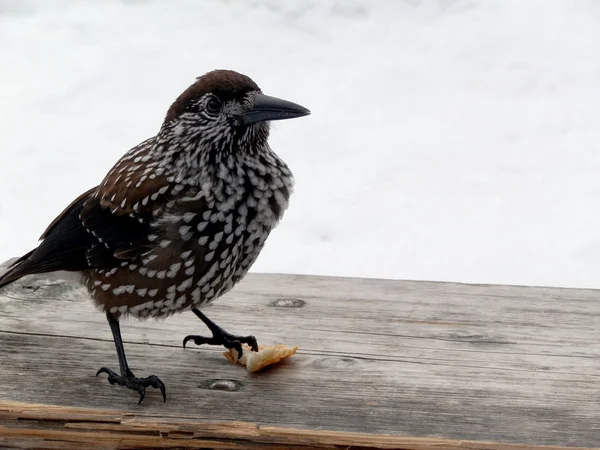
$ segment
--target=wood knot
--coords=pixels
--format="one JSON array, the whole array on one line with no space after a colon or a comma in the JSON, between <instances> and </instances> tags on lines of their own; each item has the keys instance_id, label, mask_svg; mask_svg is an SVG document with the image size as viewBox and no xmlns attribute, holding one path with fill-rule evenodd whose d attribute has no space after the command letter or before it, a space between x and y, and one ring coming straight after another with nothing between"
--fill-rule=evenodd
<instances>
[{"instance_id":1,"label":"wood knot","mask_svg":"<svg viewBox=\"0 0 600 450\"><path fill-rule=\"evenodd\" d=\"M513 344L516 342L511 342L506 340L502 338L496 338L492 336L483 334L474 334L466 332L458 332L456 333L450 333L447 335L449 340L474 344Z\"/></svg>"},{"instance_id":2,"label":"wood knot","mask_svg":"<svg viewBox=\"0 0 600 450\"><path fill-rule=\"evenodd\" d=\"M286 308L299 308L303 307L306 303L304 300L298 299L278 299L269 303L269 306L273 307Z\"/></svg>"},{"instance_id":3,"label":"wood knot","mask_svg":"<svg viewBox=\"0 0 600 450\"><path fill-rule=\"evenodd\" d=\"M212 379L204 381L197 386L202 389L225 391L233 392L237 391L242 390L244 384L236 380L224 379Z\"/></svg>"}]
</instances>

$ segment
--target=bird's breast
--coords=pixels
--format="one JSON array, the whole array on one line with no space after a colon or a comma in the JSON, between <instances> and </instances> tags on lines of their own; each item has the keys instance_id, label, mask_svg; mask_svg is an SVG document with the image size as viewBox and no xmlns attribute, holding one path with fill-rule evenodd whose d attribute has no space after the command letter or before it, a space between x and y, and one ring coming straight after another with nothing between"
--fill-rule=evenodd
<instances>
[{"instance_id":1,"label":"bird's breast","mask_svg":"<svg viewBox=\"0 0 600 450\"><path fill-rule=\"evenodd\" d=\"M125 261L118 267L108 270L98 270L87 272L87 283L96 302L105 310L117 315L126 314L138 317L158 317L165 316L194 307L203 306L227 292L244 277L260 253L267 238L286 208L289 195L287 189L257 189L253 187L221 201L218 196L208 195L200 189L182 189L180 194L153 223L149 237L150 249L134 261Z\"/></svg>"}]
</instances>

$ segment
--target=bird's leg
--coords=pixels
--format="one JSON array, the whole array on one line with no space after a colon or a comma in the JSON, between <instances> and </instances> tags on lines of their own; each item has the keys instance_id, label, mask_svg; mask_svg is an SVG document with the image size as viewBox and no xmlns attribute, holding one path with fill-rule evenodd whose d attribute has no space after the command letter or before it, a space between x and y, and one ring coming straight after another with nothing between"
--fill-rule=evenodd
<instances>
[{"instance_id":1,"label":"bird's leg","mask_svg":"<svg viewBox=\"0 0 600 450\"><path fill-rule=\"evenodd\" d=\"M126 358L120 331L120 325L118 319L113 315L107 312L107 319L111 328L119 361L120 371L120 375L108 368L104 367L98 370L96 376L102 373L107 373L109 383L114 384L116 383L120 385L136 391L141 395L138 404L142 402L145 396L145 389L150 386L160 390L163 397L163 401L166 401L166 392L164 383L158 377L154 375L144 378L136 378L133 373L129 368Z\"/></svg>"},{"instance_id":2,"label":"bird's leg","mask_svg":"<svg viewBox=\"0 0 600 450\"><path fill-rule=\"evenodd\" d=\"M183 343L184 348L189 340L193 340L196 345L208 344L209 345L222 345L229 349L233 348L237 350L239 357L243 355L241 344L244 343L249 345L254 352L258 351L258 346L256 338L252 335L248 336L244 336L232 335L217 325L206 316L197 308L193 308L192 310L200 320L202 320L210 330L214 336L209 337L194 335L189 335L184 338Z\"/></svg>"}]
</instances>

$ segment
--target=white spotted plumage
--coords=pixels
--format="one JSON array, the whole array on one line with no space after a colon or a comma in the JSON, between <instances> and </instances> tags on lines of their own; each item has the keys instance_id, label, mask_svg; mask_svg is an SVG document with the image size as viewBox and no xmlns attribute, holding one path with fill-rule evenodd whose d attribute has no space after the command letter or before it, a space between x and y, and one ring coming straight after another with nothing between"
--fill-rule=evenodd
<instances>
[{"instance_id":1,"label":"white spotted plumage","mask_svg":"<svg viewBox=\"0 0 600 450\"><path fill-rule=\"evenodd\" d=\"M262 122L246 127L242 134L235 134L226 116L208 119L184 110L175 120L166 120L157 136L146 140L131 150L114 166L92 196L116 216L132 216L149 229L142 251L116 268L105 271L98 269L87 271L84 278L90 288L98 287L93 296L98 305L116 315L127 314L138 317L160 317L194 307L204 306L227 292L244 277L258 256L266 240L286 209L293 187L293 176L286 164L267 145L269 123ZM243 107L232 101L226 108L239 108ZM202 96L196 101L203 102L206 96Z\"/></svg>"}]
</instances>

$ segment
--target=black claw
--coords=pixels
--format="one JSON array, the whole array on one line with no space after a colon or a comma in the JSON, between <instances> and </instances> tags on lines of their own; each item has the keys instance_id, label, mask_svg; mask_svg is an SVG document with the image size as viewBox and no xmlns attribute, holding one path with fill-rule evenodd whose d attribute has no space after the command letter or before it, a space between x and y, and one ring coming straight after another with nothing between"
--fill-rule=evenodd
<instances>
[{"instance_id":1,"label":"black claw","mask_svg":"<svg viewBox=\"0 0 600 450\"><path fill-rule=\"evenodd\" d=\"M161 393L163 398L163 402L166 402L166 388L164 384L157 376L153 375L152 375L144 379L149 381L151 386L157 389L159 389Z\"/></svg>"},{"instance_id":2,"label":"black claw","mask_svg":"<svg viewBox=\"0 0 600 450\"><path fill-rule=\"evenodd\" d=\"M225 342L224 344L226 348L232 348L238 351L238 358L241 358L243 355L243 350L240 341L235 341Z\"/></svg>"},{"instance_id":3,"label":"black claw","mask_svg":"<svg viewBox=\"0 0 600 450\"><path fill-rule=\"evenodd\" d=\"M140 398L138 402L138 405L141 404L145 397L145 388L141 388L137 391L140 393Z\"/></svg>"},{"instance_id":4,"label":"black claw","mask_svg":"<svg viewBox=\"0 0 600 450\"><path fill-rule=\"evenodd\" d=\"M164 384L155 374L145 378L136 378L132 372L128 370L125 375L120 375L108 368L103 367L98 370L96 376L102 373L108 374L108 380L111 385L116 383L129 389L137 391L140 395L140 399L138 404L141 404L145 397L146 387L152 387L160 390L163 398L163 402L166 402L166 389Z\"/></svg>"},{"instance_id":5,"label":"black claw","mask_svg":"<svg viewBox=\"0 0 600 450\"><path fill-rule=\"evenodd\" d=\"M195 338L193 337L195 336L189 335L187 336L183 339L183 348L187 348L186 347L187 342Z\"/></svg>"},{"instance_id":6,"label":"black claw","mask_svg":"<svg viewBox=\"0 0 600 450\"><path fill-rule=\"evenodd\" d=\"M225 335L209 337L192 335L186 336L183 341L183 347L185 348L187 341L193 340L196 345L201 345L205 344L212 345L222 345L228 349L233 349L237 350L239 359L243 354L242 346L240 341L244 342L248 338L224 334ZM254 338L253 351L258 351L256 341Z\"/></svg>"},{"instance_id":7,"label":"black claw","mask_svg":"<svg viewBox=\"0 0 600 450\"><path fill-rule=\"evenodd\" d=\"M214 323L199 310L195 308L191 310L196 314L196 316L205 323L212 333L212 337L208 337L195 335L189 335L184 338L183 343L183 347L185 348L188 341L193 340L196 345L208 344L209 345L221 345L229 349L235 349L238 353L238 357L242 358L243 352L241 344L248 344L254 352L258 352L258 344L256 339L253 335L243 336L232 335Z\"/></svg>"},{"instance_id":8,"label":"black claw","mask_svg":"<svg viewBox=\"0 0 600 450\"><path fill-rule=\"evenodd\" d=\"M258 352L258 344L256 338L252 335L248 336L246 338L248 342L246 343L249 344L251 347L252 351L257 352Z\"/></svg>"}]
</instances>

